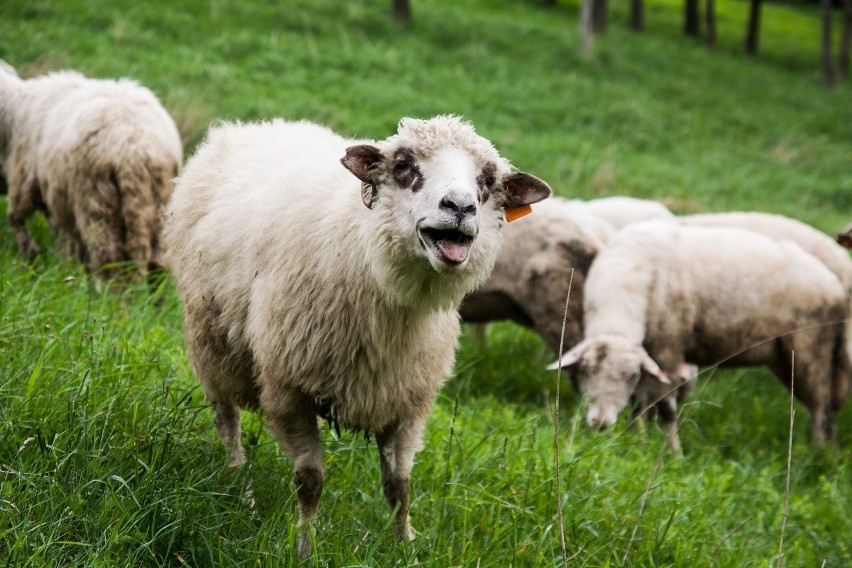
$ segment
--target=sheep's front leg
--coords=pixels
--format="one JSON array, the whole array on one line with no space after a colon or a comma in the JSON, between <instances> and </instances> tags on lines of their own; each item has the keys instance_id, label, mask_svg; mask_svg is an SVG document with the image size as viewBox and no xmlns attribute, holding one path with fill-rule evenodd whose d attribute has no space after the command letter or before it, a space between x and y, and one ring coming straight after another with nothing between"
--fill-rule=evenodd
<instances>
[{"instance_id":1,"label":"sheep's front leg","mask_svg":"<svg viewBox=\"0 0 852 568\"><path fill-rule=\"evenodd\" d=\"M667 438L668 442L673 454L678 457L682 457L683 453L678 434L676 394L672 394L660 400L657 404L661 422Z\"/></svg>"},{"instance_id":2,"label":"sheep's front leg","mask_svg":"<svg viewBox=\"0 0 852 568\"><path fill-rule=\"evenodd\" d=\"M270 413L269 409L263 410L269 418L269 427L279 441L282 448L294 464L294 484L296 488L299 505L299 522L300 528L297 547L297 553L300 558L306 558L312 552L312 543L313 527L323 487L322 451L317 422L316 406L311 399L291 392L275 403L276 413Z\"/></svg>"},{"instance_id":3,"label":"sheep's front leg","mask_svg":"<svg viewBox=\"0 0 852 568\"><path fill-rule=\"evenodd\" d=\"M212 404L214 408L215 415L214 422L220 439L225 447L229 452L231 459L228 467L237 467L245 464L246 460L241 441L240 408L235 404L214 401Z\"/></svg>"},{"instance_id":4,"label":"sheep's front leg","mask_svg":"<svg viewBox=\"0 0 852 568\"><path fill-rule=\"evenodd\" d=\"M395 424L376 434L376 439L379 452L383 490L391 511L395 511L394 528L395 537L402 541L409 541L415 537L408 518L410 473L413 467L414 456L422 445L422 437L426 416L423 416Z\"/></svg>"},{"instance_id":5,"label":"sheep's front leg","mask_svg":"<svg viewBox=\"0 0 852 568\"><path fill-rule=\"evenodd\" d=\"M8 194L8 214L10 225L15 235L21 252L31 261L39 254L40 248L32 239L26 227L26 220L40 209L45 209L36 180L32 176L22 172L10 172Z\"/></svg>"}]
</instances>

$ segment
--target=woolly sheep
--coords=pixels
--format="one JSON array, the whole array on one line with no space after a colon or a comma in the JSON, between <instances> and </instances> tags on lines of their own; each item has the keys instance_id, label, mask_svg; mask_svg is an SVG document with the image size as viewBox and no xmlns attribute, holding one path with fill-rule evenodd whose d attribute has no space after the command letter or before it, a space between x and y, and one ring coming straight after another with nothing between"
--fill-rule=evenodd
<instances>
[{"instance_id":1,"label":"woolly sheep","mask_svg":"<svg viewBox=\"0 0 852 568\"><path fill-rule=\"evenodd\" d=\"M434 396L452 369L459 328L457 308L464 294L487 278L499 252L503 209L536 202L550 195L550 188L538 178L511 170L508 162L470 124L450 115L427 120L401 119L397 134L377 143L347 140L313 123L275 121L258 124L224 124L214 128L177 181L166 229L169 257L184 305L188 356L215 411L215 426L235 466L245 461L240 439L240 408L260 408L292 463L300 513L298 553L303 557L311 551L310 536L322 488L323 472L317 416L375 435L379 450L383 490L395 517L395 535L403 541L413 537L408 520L409 475Z\"/></svg>"},{"instance_id":2,"label":"woolly sheep","mask_svg":"<svg viewBox=\"0 0 852 568\"><path fill-rule=\"evenodd\" d=\"M534 214L507 225L503 228L503 245L492 274L484 285L466 296L460 308L461 320L467 323L484 323L506 319L535 330L543 337L555 352L559 353L565 304L570 284L571 292L563 344L566 350L582 340L582 308L584 281L592 261L614 232L608 222L586 212L585 207L577 207L574 202L554 197L535 206Z\"/></svg>"},{"instance_id":3,"label":"woolly sheep","mask_svg":"<svg viewBox=\"0 0 852 568\"><path fill-rule=\"evenodd\" d=\"M841 282L824 264L792 242L775 240L755 232L734 228L685 226L662 222L646 222L623 229L597 257L587 278L584 340L550 367L577 365L581 390L590 398L586 419L590 426L603 428L612 424L634 394L646 408L656 403L675 452L680 450L674 422L676 409L673 379L683 362L705 365L744 366L767 365L786 386L795 370L795 395L811 411L812 439L818 445L834 437L834 415L846 398L851 367L847 350L845 321L849 316L849 303ZM795 352L795 365L791 365L791 352Z\"/></svg>"},{"instance_id":4,"label":"woolly sheep","mask_svg":"<svg viewBox=\"0 0 852 568\"><path fill-rule=\"evenodd\" d=\"M33 258L39 251L26 229L26 220L38 210L45 212L52 227L68 234L67 249L81 259L88 257L87 266L93 273L110 263L131 260L143 271L160 264L159 240L165 206L182 158L182 144L175 123L151 91L131 80L95 80L72 71L56 72L23 81L7 63L0 66L0 171L4 171L8 185L8 212L10 223L23 253ZM115 268L101 271L108 277Z\"/></svg>"},{"instance_id":5,"label":"woolly sheep","mask_svg":"<svg viewBox=\"0 0 852 568\"><path fill-rule=\"evenodd\" d=\"M678 223L690 226L721 227L735 227L755 231L775 239L784 239L792 241L824 263L838 278L852 299L852 259L831 237L815 228L797 220L780 215L760 212L727 212L683 216L676 219Z\"/></svg>"},{"instance_id":6,"label":"woolly sheep","mask_svg":"<svg viewBox=\"0 0 852 568\"><path fill-rule=\"evenodd\" d=\"M573 200L569 202L576 206L584 208L586 212L607 221L614 229L619 230L631 224L646 220L659 219L669 219L675 216L664 204L657 201L626 196L611 196L587 201Z\"/></svg>"},{"instance_id":7,"label":"woolly sheep","mask_svg":"<svg viewBox=\"0 0 852 568\"><path fill-rule=\"evenodd\" d=\"M614 196L589 201L571 200L555 197L537 206L535 215L510 224L503 230L503 247L491 276L485 285L466 296L459 311L465 323L484 323L507 319L535 330L544 338L555 352L559 352L566 299L570 285L571 293L562 348L568 349L582 340L582 308L584 281L590 265L595 256L618 229L631 223L654 218L668 219L674 215L659 202L623 196Z\"/></svg>"}]
</instances>

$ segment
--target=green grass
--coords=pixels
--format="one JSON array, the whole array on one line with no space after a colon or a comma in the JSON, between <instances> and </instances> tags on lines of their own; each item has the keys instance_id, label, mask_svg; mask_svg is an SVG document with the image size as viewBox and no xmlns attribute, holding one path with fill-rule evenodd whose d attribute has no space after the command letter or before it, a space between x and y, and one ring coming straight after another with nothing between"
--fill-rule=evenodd
<instances>
[{"instance_id":1,"label":"green grass","mask_svg":"<svg viewBox=\"0 0 852 568\"><path fill-rule=\"evenodd\" d=\"M28 74L69 66L100 77L131 75L154 89L173 113L191 151L213 119L309 118L352 135L381 138L393 131L400 115L464 114L518 166L548 180L561 195L588 197L621 193L663 199L680 212L755 208L790 215L830 232L852 220L852 117L849 80L830 93L820 87L818 18L813 8L766 4L760 55L750 59L741 54L747 4L719 1L719 47L714 53L681 36L681 1L647 1L647 33L638 36L626 29L626 3L613 2L612 25L588 60L578 56L577 1L542 10L534 0L414 0L414 26L402 27L388 19L389 1L165 2L7 0L0 5L0 56ZM439 395L414 472L412 518L420 537L408 547L394 544L381 491L374 445L352 435L326 435L326 477L314 566L434 566L552 566L560 562L557 499L564 505L566 543L572 566L775 566L784 510L789 398L766 371L707 372L688 402L681 434L687 458L657 460L663 436L653 427L646 441L623 422L607 433L583 429L579 401L566 382L562 387L560 427L561 495L556 495L552 411L555 378L541 369L553 357L536 335L508 324L492 325L485 347L466 329L459 351L456 375ZM0 439L0 560L11 566L292 566L295 514L290 465L255 415L244 418L250 465L241 471L222 470L226 457L215 436L211 415L185 359L179 304L170 278L152 290L137 285L119 293L97 292L79 266L62 258L42 219L31 224L46 252L31 266L21 260L0 210ZM852 561L852 409L839 415L839 449L810 449L806 409L797 406L783 563L794 566L848 566ZM251 485L258 507L246 508L240 498Z\"/></svg>"}]
</instances>

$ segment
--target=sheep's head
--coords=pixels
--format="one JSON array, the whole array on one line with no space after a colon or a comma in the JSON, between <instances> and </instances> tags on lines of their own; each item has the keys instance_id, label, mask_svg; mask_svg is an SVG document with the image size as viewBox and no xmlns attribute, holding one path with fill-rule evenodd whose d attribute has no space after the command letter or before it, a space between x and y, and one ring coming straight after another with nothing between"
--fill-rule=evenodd
<instances>
[{"instance_id":1,"label":"sheep's head","mask_svg":"<svg viewBox=\"0 0 852 568\"><path fill-rule=\"evenodd\" d=\"M376 144L363 144L350 147L341 161L362 183L361 192L364 205L380 216L384 225L391 227L390 234L414 256L420 256L436 273L475 271L489 273L499 249L498 230L501 225L503 208L535 203L549 196L552 192L546 183L529 174L512 171L508 162L499 155L489 141L476 134L471 125L453 116L440 116L429 120L401 119L397 134Z\"/></svg>"},{"instance_id":2,"label":"sheep's head","mask_svg":"<svg viewBox=\"0 0 852 568\"><path fill-rule=\"evenodd\" d=\"M575 367L580 390L588 399L586 418L587 423L590 427L602 429L612 425L617 419L618 414L626 407L639 387L646 388L649 383L670 385L671 381L641 346L620 336L605 336L600 338L584 340L562 356L559 360L547 368L552 369Z\"/></svg>"}]
</instances>

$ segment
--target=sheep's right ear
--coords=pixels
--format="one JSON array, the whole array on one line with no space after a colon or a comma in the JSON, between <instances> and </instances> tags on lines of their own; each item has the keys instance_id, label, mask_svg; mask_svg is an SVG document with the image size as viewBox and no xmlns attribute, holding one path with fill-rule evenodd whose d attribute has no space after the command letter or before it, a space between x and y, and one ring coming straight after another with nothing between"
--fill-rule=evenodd
<instances>
[{"instance_id":1,"label":"sheep's right ear","mask_svg":"<svg viewBox=\"0 0 852 568\"><path fill-rule=\"evenodd\" d=\"M530 174L523 172L515 172L504 177L502 181L505 198L504 207L509 208L519 207L532 204L552 196L552 191L549 185L542 180Z\"/></svg>"},{"instance_id":2,"label":"sheep's right ear","mask_svg":"<svg viewBox=\"0 0 852 568\"><path fill-rule=\"evenodd\" d=\"M380 165L383 157L381 151L377 147L370 145L358 145L347 148L346 154L341 160L342 165L346 168L362 181L361 192L362 200L367 208L372 209L374 203L377 197L377 192L375 175L377 167Z\"/></svg>"},{"instance_id":3,"label":"sheep's right ear","mask_svg":"<svg viewBox=\"0 0 852 568\"><path fill-rule=\"evenodd\" d=\"M576 364L588 349L589 345L585 342L581 342L566 353L563 354L562 357L547 367L548 370L556 370L560 368L566 368Z\"/></svg>"}]
</instances>

